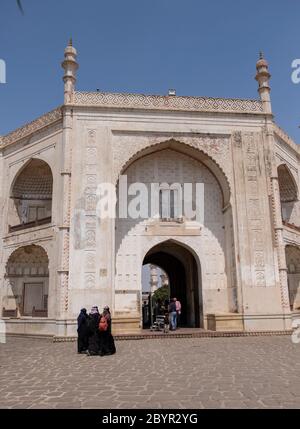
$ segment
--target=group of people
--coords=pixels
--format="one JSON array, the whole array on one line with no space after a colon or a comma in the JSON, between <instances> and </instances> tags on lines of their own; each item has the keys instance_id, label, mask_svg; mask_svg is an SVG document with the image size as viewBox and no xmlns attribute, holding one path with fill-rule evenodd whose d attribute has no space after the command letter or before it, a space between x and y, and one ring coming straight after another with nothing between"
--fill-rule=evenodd
<instances>
[{"instance_id":1,"label":"group of people","mask_svg":"<svg viewBox=\"0 0 300 429\"><path fill-rule=\"evenodd\" d=\"M162 304L161 300L158 299L154 308L154 315L155 319L157 315L164 315L165 321L165 325L169 325L169 330L173 330L175 331L180 326L181 308L181 304L179 300L175 297L170 300L165 300L164 304Z\"/></svg>"},{"instance_id":2,"label":"group of people","mask_svg":"<svg viewBox=\"0 0 300 429\"><path fill-rule=\"evenodd\" d=\"M116 349L113 337L111 331L111 315L109 307L105 306L102 313L100 314L97 306L93 306L89 315L85 308L81 309L80 313L77 319L78 325L77 331L78 333L78 353L83 353L89 356L98 355L100 356L116 354Z\"/></svg>"}]
</instances>

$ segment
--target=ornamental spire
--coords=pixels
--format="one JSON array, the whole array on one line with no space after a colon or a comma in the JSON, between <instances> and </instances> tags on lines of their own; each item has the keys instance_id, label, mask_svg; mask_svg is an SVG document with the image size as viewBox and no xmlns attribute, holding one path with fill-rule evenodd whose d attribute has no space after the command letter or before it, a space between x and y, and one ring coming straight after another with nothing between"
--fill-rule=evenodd
<instances>
[{"instance_id":1,"label":"ornamental spire","mask_svg":"<svg viewBox=\"0 0 300 429\"><path fill-rule=\"evenodd\" d=\"M64 84L64 104L72 104L74 97L75 86L76 80L76 73L79 66L76 59L77 57L77 52L73 45L72 38L70 38L68 45L65 49L64 54L65 60L61 63L64 70L64 74L63 78Z\"/></svg>"},{"instance_id":2,"label":"ornamental spire","mask_svg":"<svg viewBox=\"0 0 300 429\"><path fill-rule=\"evenodd\" d=\"M269 81L271 76L268 67L268 63L264 57L262 50L259 54L259 59L256 64L257 73L255 77L259 85L258 91L262 102L265 113L272 113L271 104L270 93L271 89L269 85Z\"/></svg>"}]
</instances>

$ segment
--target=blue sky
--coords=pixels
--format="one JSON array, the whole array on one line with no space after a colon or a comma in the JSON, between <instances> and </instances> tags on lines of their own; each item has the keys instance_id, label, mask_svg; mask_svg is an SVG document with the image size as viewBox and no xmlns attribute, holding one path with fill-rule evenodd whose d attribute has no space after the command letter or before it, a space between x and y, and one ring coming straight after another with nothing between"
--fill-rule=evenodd
<instances>
[{"instance_id":1,"label":"blue sky","mask_svg":"<svg viewBox=\"0 0 300 429\"><path fill-rule=\"evenodd\" d=\"M19 11L14 0L0 0L0 57L7 62L7 84L0 84L0 134L4 134L61 104L63 99L62 69L60 65L67 40L71 35L79 54L79 67L77 89L119 92L138 92L154 94L166 94L169 88L176 88L177 94L222 97L257 98L257 84L254 79L256 62L259 50L263 50L270 64L273 110L277 121L296 141L300 143L300 84L296 85L291 82L291 62L300 56L299 23L300 19L300 2L293 0L121 0L22 0L25 13L24 17Z\"/></svg>"}]
</instances>

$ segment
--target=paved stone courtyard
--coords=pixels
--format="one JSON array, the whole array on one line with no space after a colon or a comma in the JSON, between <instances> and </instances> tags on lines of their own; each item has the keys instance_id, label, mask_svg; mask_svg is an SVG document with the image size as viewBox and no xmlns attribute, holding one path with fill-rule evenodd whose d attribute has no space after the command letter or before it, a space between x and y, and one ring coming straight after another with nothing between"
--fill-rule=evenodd
<instances>
[{"instance_id":1,"label":"paved stone courtyard","mask_svg":"<svg viewBox=\"0 0 300 429\"><path fill-rule=\"evenodd\" d=\"M300 408L300 344L293 344L289 336L267 337L203 338L138 340L116 341L117 354L113 356L99 357L90 357L76 354L76 343L56 343L41 339L9 338L7 344L0 344L0 372L1 408L144 408L148 409L171 408Z\"/></svg>"}]
</instances>

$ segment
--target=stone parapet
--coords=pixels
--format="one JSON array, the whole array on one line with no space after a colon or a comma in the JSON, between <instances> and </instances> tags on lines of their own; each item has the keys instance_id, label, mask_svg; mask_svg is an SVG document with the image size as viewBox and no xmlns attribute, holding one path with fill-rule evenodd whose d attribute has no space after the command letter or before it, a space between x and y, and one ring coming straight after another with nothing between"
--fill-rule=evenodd
<instances>
[{"instance_id":1,"label":"stone parapet","mask_svg":"<svg viewBox=\"0 0 300 429\"><path fill-rule=\"evenodd\" d=\"M240 113L263 114L262 102L258 100L244 99L233 99L186 96L169 96L122 93L87 92L83 92L75 91L74 104L78 106L91 106L117 108L142 109L161 110L171 110L186 111Z\"/></svg>"}]
</instances>

